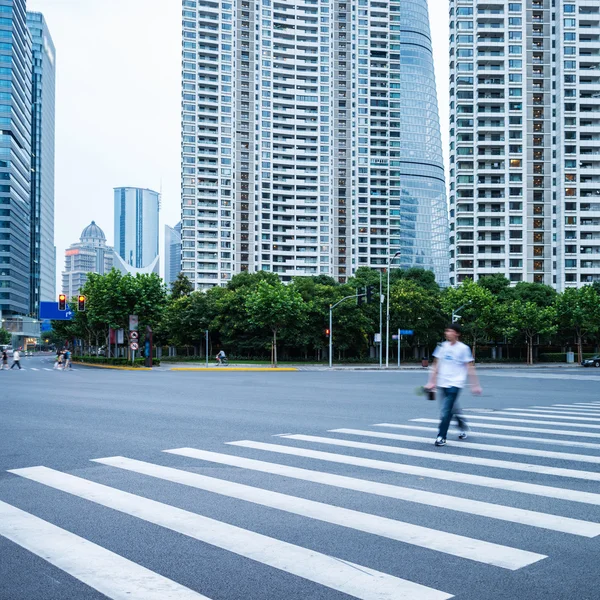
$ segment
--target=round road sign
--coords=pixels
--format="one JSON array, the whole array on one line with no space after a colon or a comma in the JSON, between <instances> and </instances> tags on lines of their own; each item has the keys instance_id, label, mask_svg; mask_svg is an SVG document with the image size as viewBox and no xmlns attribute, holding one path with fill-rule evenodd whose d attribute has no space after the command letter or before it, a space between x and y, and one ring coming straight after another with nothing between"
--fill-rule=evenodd
<instances>
[{"instance_id":1,"label":"round road sign","mask_svg":"<svg viewBox=\"0 0 600 600\"><path fill-rule=\"evenodd\" d=\"M137 340L139 337L138 331L131 331L129 335L131 340Z\"/></svg>"},{"instance_id":2,"label":"round road sign","mask_svg":"<svg viewBox=\"0 0 600 600\"><path fill-rule=\"evenodd\" d=\"M131 350L136 351L139 349L139 344L136 342L131 342L130 347Z\"/></svg>"}]
</instances>

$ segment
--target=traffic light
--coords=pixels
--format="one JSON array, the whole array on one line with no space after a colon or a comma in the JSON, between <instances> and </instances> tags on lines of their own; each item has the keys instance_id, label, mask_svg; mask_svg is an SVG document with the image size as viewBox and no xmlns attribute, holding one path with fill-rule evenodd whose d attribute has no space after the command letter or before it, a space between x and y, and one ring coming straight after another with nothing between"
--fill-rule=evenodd
<instances>
[{"instance_id":1,"label":"traffic light","mask_svg":"<svg viewBox=\"0 0 600 600\"><path fill-rule=\"evenodd\" d=\"M85 307L86 297L83 295L79 295L78 298L78 311L82 312L85 311Z\"/></svg>"},{"instance_id":2,"label":"traffic light","mask_svg":"<svg viewBox=\"0 0 600 600\"><path fill-rule=\"evenodd\" d=\"M361 306L363 302L363 290L362 288L358 288L356 293L357 301L357 306Z\"/></svg>"},{"instance_id":3,"label":"traffic light","mask_svg":"<svg viewBox=\"0 0 600 600\"><path fill-rule=\"evenodd\" d=\"M58 305L58 309L61 311L66 311L66 295L64 294L60 294L59 297Z\"/></svg>"},{"instance_id":4,"label":"traffic light","mask_svg":"<svg viewBox=\"0 0 600 600\"><path fill-rule=\"evenodd\" d=\"M373 292L374 286L371 285L366 287L366 293L367 303L371 303L373 299Z\"/></svg>"},{"instance_id":5,"label":"traffic light","mask_svg":"<svg viewBox=\"0 0 600 600\"><path fill-rule=\"evenodd\" d=\"M328 339L330 336L330 329L326 328L328 329L325 329L325 334Z\"/></svg>"}]
</instances>

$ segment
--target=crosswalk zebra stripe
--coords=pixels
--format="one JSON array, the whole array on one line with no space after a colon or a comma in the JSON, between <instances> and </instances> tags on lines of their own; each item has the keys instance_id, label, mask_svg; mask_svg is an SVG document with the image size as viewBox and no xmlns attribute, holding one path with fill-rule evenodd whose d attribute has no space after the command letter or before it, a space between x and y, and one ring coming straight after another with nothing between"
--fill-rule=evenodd
<instances>
[{"instance_id":1,"label":"crosswalk zebra stripe","mask_svg":"<svg viewBox=\"0 0 600 600\"><path fill-rule=\"evenodd\" d=\"M38 556L109 598L116 600L208 600L210 599L85 539L4 502L0 502L0 535Z\"/></svg>"},{"instance_id":2,"label":"crosswalk zebra stripe","mask_svg":"<svg viewBox=\"0 0 600 600\"><path fill-rule=\"evenodd\" d=\"M594 417L600 417L600 411L593 411L586 409L577 409L551 408L549 409L537 407L532 407L525 409L503 409L512 411L517 410L536 413L547 414L553 418L557 418L563 415L570 415L590 417L594 418L585 420L599 420Z\"/></svg>"},{"instance_id":3,"label":"crosswalk zebra stripe","mask_svg":"<svg viewBox=\"0 0 600 600\"><path fill-rule=\"evenodd\" d=\"M550 407L552 410L564 412L562 411L571 411L576 410L580 412L585 412L585 414L600 414L600 408L594 408L586 406L582 406L562 405L557 404ZM535 406L531 408L543 408L540 406Z\"/></svg>"},{"instance_id":4,"label":"crosswalk zebra stripe","mask_svg":"<svg viewBox=\"0 0 600 600\"><path fill-rule=\"evenodd\" d=\"M578 447L594 449L600 449L600 444L585 442L549 439L529 436L517 436L485 432L470 432L470 435L479 435L488 438L510 440L521 442L534 442L538 444L548 444L572 447ZM374 427L384 427L411 430L424 431L435 433L438 431L437 428L412 425L406 425L386 423L373 424ZM437 422L431 418L430 422Z\"/></svg>"},{"instance_id":5,"label":"crosswalk zebra stripe","mask_svg":"<svg viewBox=\"0 0 600 600\"><path fill-rule=\"evenodd\" d=\"M44 368L44 371L52 371L52 369L46 368Z\"/></svg>"},{"instance_id":6,"label":"crosswalk zebra stripe","mask_svg":"<svg viewBox=\"0 0 600 600\"><path fill-rule=\"evenodd\" d=\"M14 474L113 509L217 547L363 600L448 600L452 595L362 566L279 540L152 500L45 467L28 468L11 470Z\"/></svg>"},{"instance_id":7,"label":"crosswalk zebra stripe","mask_svg":"<svg viewBox=\"0 0 600 600\"><path fill-rule=\"evenodd\" d=\"M600 506L600 494L511 480L507 480L483 476L423 467L372 459L312 450L293 446L286 446L246 440L231 442L226 443L230 445L315 459L342 464L347 464L374 469L406 474L480 486L497 489L520 492L528 494L577 502Z\"/></svg>"},{"instance_id":8,"label":"crosswalk zebra stripe","mask_svg":"<svg viewBox=\"0 0 600 600\"><path fill-rule=\"evenodd\" d=\"M600 429L600 425L575 423L568 423L561 421L539 421L532 418L528 419L501 417L499 417L469 414L469 419L476 419L498 421L503 421L517 423L528 423L542 425L564 426L591 429ZM553 418L548 416L517 413L506 413L515 416L523 416L545 418ZM506 414L496 410L493 415L502 414ZM593 438L598 435L592 434Z\"/></svg>"},{"instance_id":9,"label":"crosswalk zebra stripe","mask_svg":"<svg viewBox=\"0 0 600 600\"><path fill-rule=\"evenodd\" d=\"M564 413L547 410L533 409L504 409L501 411L495 411L495 413L525 416L543 418L562 418L567 420L590 421L600 421L600 416L596 416L593 414L572 412ZM584 416L571 416L580 414Z\"/></svg>"},{"instance_id":10,"label":"crosswalk zebra stripe","mask_svg":"<svg viewBox=\"0 0 600 600\"><path fill-rule=\"evenodd\" d=\"M595 472L545 466L534 464L451 454L390 446L355 441L298 434L279 436L282 438L315 443L368 450L379 452L437 460L444 462L453 462L471 465L487 466L497 468L579 479L590 481L600 481L600 472Z\"/></svg>"},{"instance_id":11,"label":"crosswalk zebra stripe","mask_svg":"<svg viewBox=\"0 0 600 600\"><path fill-rule=\"evenodd\" d=\"M468 418L470 428L476 427L500 430L506 430L536 433L543 433L557 435L576 437L581 437L598 439L598 434L590 432L583 432L568 430L559 430L534 427L527 427L503 424L474 423L472 420L473 415L469 414ZM438 420L426 418L411 419L411 422L430 423L438 423ZM520 419L495 419L501 421L524 422ZM540 423L536 421L524 421L539 424L562 425L562 423Z\"/></svg>"},{"instance_id":12,"label":"crosswalk zebra stripe","mask_svg":"<svg viewBox=\"0 0 600 600\"><path fill-rule=\"evenodd\" d=\"M37 368L33 368L32 366L31 370L34 371L39 371L39 369Z\"/></svg>"},{"instance_id":13,"label":"crosswalk zebra stripe","mask_svg":"<svg viewBox=\"0 0 600 600\"><path fill-rule=\"evenodd\" d=\"M600 535L600 524L581 520L474 500L432 492L330 473L306 469L192 448L180 448L163 451L167 453L224 465L307 481L323 485L406 501L434 507L501 520L544 529L586 537L595 537Z\"/></svg>"},{"instance_id":14,"label":"crosswalk zebra stripe","mask_svg":"<svg viewBox=\"0 0 600 600\"><path fill-rule=\"evenodd\" d=\"M233 482L154 464L122 457L111 457L93 460L96 462L241 500L340 526L459 557L511 570L516 570L541 560L547 556L463 536L366 513Z\"/></svg>"},{"instance_id":15,"label":"crosswalk zebra stripe","mask_svg":"<svg viewBox=\"0 0 600 600\"><path fill-rule=\"evenodd\" d=\"M461 441L459 444L449 444L453 448L463 448L528 456L533 456L563 460L600 464L600 456L595 456L549 451L516 447L492 445ZM329 432L378 438L421 443L432 444L431 438L386 433L342 428L340 429L329 430Z\"/></svg>"},{"instance_id":16,"label":"crosswalk zebra stripe","mask_svg":"<svg viewBox=\"0 0 600 600\"><path fill-rule=\"evenodd\" d=\"M600 407L600 403L594 402L589 402L585 403L574 403L572 406L587 406L596 408ZM565 405L567 406L571 406L572 405Z\"/></svg>"}]
</instances>

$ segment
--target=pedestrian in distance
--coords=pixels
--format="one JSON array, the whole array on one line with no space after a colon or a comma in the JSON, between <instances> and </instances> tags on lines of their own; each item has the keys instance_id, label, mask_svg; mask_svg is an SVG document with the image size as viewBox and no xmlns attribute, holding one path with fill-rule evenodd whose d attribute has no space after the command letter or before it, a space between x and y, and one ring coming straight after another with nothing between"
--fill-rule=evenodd
<instances>
[{"instance_id":1,"label":"pedestrian in distance","mask_svg":"<svg viewBox=\"0 0 600 600\"><path fill-rule=\"evenodd\" d=\"M446 341L437 347L433 354L434 363L430 373L429 382L424 386L426 390L434 390L437 386L441 393L441 417L439 426L438 435L435 441L435 446L445 446L447 434L452 418L456 418L460 431L458 438L463 440L467 438L468 427L465 418L461 415L458 401L458 397L469 376L471 383L471 392L476 395L481 394L481 389L475 369L473 356L469 347L460 341L461 329L458 324L451 324L445 330Z\"/></svg>"},{"instance_id":2,"label":"pedestrian in distance","mask_svg":"<svg viewBox=\"0 0 600 600\"><path fill-rule=\"evenodd\" d=\"M20 359L20 353L17 349L13 353L13 362L10 368L12 369L15 365L17 366L19 370L21 370Z\"/></svg>"},{"instance_id":3,"label":"pedestrian in distance","mask_svg":"<svg viewBox=\"0 0 600 600\"><path fill-rule=\"evenodd\" d=\"M0 367L0 369L8 370L8 356L6 350L4 350L3 352L2 350L2 355L1 359L2 363Z\"/></svg>"},{"instance_id":4,"label":"pedestrian in distance","mask_svg":"<svg viewBox=\"0 0 600 600\"><path fill-rule=\"evenodd\" d=\"M63 371L70 370L71 368L71 353L67 347L64 352L64 360Z\"/></svg>"}]
</instances>

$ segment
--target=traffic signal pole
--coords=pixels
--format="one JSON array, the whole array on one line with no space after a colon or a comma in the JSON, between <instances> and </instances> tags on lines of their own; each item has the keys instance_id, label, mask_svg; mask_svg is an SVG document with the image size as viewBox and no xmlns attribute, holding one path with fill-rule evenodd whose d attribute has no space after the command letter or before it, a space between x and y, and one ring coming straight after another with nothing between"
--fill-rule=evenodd
<instances>
[{"instance_id":1,"label":"traffic signal pole","mask_svg":"<svg viewBox=\"0 0 600 600\"><path fill-rule=\"evenodd\" d=\"M329 312L329 368L332 368L333 337L332 321L333 309L343 302L349 299L354 298L356 299L371 295L370 291L362 294L357 294L351 295L343 298L336 303L332 305L330 303Z\"/></svg>"}]
</instances>

